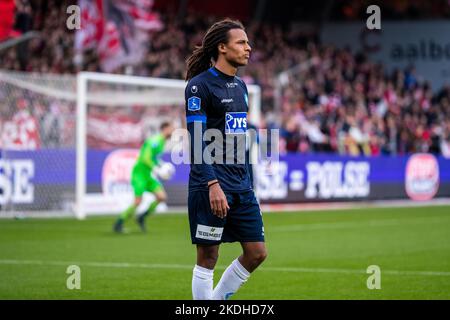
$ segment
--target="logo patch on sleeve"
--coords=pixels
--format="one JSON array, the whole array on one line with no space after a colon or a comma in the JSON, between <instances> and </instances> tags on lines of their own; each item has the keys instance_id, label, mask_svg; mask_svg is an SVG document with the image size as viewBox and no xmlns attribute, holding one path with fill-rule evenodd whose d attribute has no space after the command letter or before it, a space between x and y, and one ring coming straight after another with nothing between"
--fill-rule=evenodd
<instances>
[{"instance_id":1,"label":"logo patch on sleeve","mask_svg":"<svg viewBox=\"0 0 450 320\"><path fill-rule=\"evenodd\" d=\"M201 99L198 97L194 96L188 99L188 110L191 111L197 111L201 109Z\"/></svg>"},{"instance_id":2,"label":"logo patch on sleeve","mask_svg":"<svg viewBox=\"0 0 450 320\"><path fill-rule=\"evenodd\" d=\"M223 231L223 228L218 227L214 227L198 224L197 227L196 234L196 238L200 238L201 239L217 241L221 240Z\"/></svg>"},{"instance_id":3,"label":"logo patch on sleeve","mask_svg":"<svg viewBox=\"0 0 450 320\"><path fill-rule=\"evenodd\" d=\"M245 134L247 130L247 112L227 112L225 116L225 134Z\"/></svg>"}]
</instances>

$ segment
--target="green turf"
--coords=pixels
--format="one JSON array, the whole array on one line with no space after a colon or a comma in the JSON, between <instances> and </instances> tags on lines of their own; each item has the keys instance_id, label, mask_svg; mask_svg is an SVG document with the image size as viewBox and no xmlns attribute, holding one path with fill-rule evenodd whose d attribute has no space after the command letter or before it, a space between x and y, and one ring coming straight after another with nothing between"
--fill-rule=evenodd
<instances>
[{"instance_id":1,"label":"green turf","mask_svg":"<svg viewBox=\"0 0 450 320\"><path fill-rule=\"evenodd\" d=\"M271 213L264 216L268 258L233 298L238 299L450 299L450 207L422 207L418 208L389 208L293 213ZM152 216L148 221L149 234L141 234L133 220L128 223L129 234L117 235L110 232L114 217L96 217L81 221L70 219L35 219L13 220L0 219L0 299L191 299L191 274L195 259L195 248L190 243L188 223L186 214ZM225 267L240 253L240 244L224 244L221 248L218 266L215 272L216 284ZM81 290L68 290L66 269L72 263L81 267ZM367 277L366 270L369 265L378 265L381 269L381 290L369 290L366 285Z\"/></svg>"}]
</instances>

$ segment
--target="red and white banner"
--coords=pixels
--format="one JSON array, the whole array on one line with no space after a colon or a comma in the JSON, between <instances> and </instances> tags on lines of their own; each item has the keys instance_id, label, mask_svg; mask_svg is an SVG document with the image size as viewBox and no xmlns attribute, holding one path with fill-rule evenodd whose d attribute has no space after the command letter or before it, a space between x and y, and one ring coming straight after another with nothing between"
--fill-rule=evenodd
<instances>
[{"instance_id":1,"label":"red and white banner","mask_svg":"<svg viewBox=\"0 0 450 320\"><path fill-rule=\"evenodd\" d=\"M92 148L105 149L122 147L139 148L142 143L145 136L144 133L144 128L141 122L134 121L127 116L113 115L92 114L88 116L87 128L88 136L87 135L88 146Z\"/></svg>"},{"instance_id":2,"label":"red and white banner","mask_svg":"<svg viewBox=\"0 0 450 320\"><path fill-rule=\"evenodd\" d=\"M81 29L77 31L76 40L76 49L78 53L88 49L95 49L99 57L101 67L104 72L112 72L119 67L125 65L133 65L142 61L147 51L150 31L161 30L162 24L157 14L150 11L153 4L153 0L97 0L93 1L83 0L79 0L82 18Z\"/></svg>"}]
</instances>

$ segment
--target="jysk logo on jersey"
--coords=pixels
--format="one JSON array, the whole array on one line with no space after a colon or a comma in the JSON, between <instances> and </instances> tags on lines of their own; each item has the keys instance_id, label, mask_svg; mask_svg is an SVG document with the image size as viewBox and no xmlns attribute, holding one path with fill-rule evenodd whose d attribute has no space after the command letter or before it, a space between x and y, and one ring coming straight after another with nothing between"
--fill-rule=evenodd
<instances>
[{"instance_id":1,"label":"jysk logo on jersey","mask_svg":"<svg viewBox=\"0 0 450 320\"><path fill-rule=\"evenodd\" d=\"M198 97L194 96L188 99L188 110L191 111L196 111L200 110L201 106L201 99Z\"/></svg>"},{"instance_id":2,"label":"jysk logo on jersey","mask_svg":"<svg viewBox=\"0 0 450 320\"><path fill-rule=\"evenodd\" d=\"M247 129L247 112L227 112L226 114L225 125L225 134L245 134Z\"/></svg>"}]
</instances>

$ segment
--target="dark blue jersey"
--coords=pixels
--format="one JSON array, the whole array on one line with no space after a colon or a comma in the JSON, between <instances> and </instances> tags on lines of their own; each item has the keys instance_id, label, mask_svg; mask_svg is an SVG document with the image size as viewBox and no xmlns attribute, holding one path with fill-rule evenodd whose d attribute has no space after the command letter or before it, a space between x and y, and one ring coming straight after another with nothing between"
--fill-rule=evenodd
<instances>
[{"instance_id":1,"label":"dark blue jersey","mask_svg":"<svg viewBox=\"0 0 450 320\"><path fill-rule=\"evenodd\" d=\"M238 77L227 75L213 67L194 77L189 81L185 90L187 127L190 135L191 165L189 184L189 190L207 190L207 182L217 178L223 190L228 191L238 192L251 190L251 183L246 160L246 152L245 147L247 124L248 100L248 92L245 83ZM218 134L222 135L220 139L216 139Z\"/></svg>"}]
</instances>

